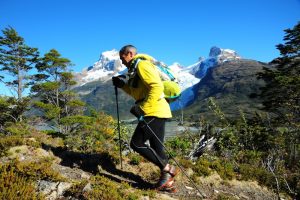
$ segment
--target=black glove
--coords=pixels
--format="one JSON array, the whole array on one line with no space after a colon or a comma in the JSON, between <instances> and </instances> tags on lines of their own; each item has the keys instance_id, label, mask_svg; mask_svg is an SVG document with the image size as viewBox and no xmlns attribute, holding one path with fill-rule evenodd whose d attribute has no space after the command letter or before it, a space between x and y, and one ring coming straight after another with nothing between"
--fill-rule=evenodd
<instances>
[{"instance_id":1,"label":"black glove","mask_svg":"<svg viewBox=\"0 0 300 200\"><path fill-rule=\"evenodd\" d=\"M120 88L121 88L125 85L125 81L123 79L127 77L123 75L119 75L121 76L112 77L112 81L114 86Z\"/></svg>"},{"instance_id":2,"label":"black glove","mask_svg":"<svg viewBox=\"0 0 300 200\"><path fill-rule=\"evenodd\" d=\"M130 113L131 113L136 117L137 117L138 120L141 121L143 120L144 114L143 110L137 105L135 105L130 109Z\"/></svg>"}]
</instances>

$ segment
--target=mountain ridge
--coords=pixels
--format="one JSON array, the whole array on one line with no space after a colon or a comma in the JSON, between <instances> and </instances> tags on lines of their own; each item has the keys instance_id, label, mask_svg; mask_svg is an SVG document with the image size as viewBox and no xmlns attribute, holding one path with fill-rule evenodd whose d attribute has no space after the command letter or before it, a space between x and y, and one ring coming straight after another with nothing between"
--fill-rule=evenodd
<instances>
[{"instance_id":1,"label":"mountain ridge","mask_svg":"<svg viewBox=\"0 0 300 200\"><path fill-rule=\"evenodd\" d=\"M192 105L185 109L186 113L197 113L196 118L202 115L208 117L214 117L214 114L208 109L208 101L209 97L214 97L214 99L222 111L226 114L228 118L234 118L239 116L241 111L250 117L260 112L263 106L260 99L251 97L254 93L258 94L260 90L266 83L262 80L257 78L256 74L262 71L264 67L271 67L267 63L263 63L258 61L247 59L240 59L242 60L229 61L208 70L206 75L196 87L197 93L197 98Z\"/></svg>"},{"instance_id":2,"label":"mountain ridge","mask_svg":"<svg viewBox=\"0 0 300 200\"><path fill-rule=\"evenodd\" d=\"M251 104L257 111L260 107L260 102L249 98L243 93L244 88L243 84L249 85L248 89L254 89L250 93L258 92L258 88L264 84L255 79L256 73L262 70L263 66L267 66L268 64L253 60L241 58L234 50L226 49L222 49L218 47L211 47L208 58L199 57L199 61L186 67L182 66L177 62L169 66L174 73L182 90L182 95L179 100L172 103L170 105L176 116L179 110L184 109L188 113L194 112L205 113L209 112L207 104L201 103L207 100L208 96L215 97L223 106L228 104L224 102L231 102L234 106L237 101L240 106L244 100L246 107L250 111ZM76 74L77 82L79 79L79 85L73 89L79 94L81 99L89 105L97 110L101 110L111 115L115 116L115 106L116 106L114 89L110 81L112 76L119 74L125 74L127 70L126 67L121 65L117 50L107 51L102 53L99 60L91 67L85 69L80 73ZM128 118L132 117L126 109L134 103L131 97L119 91L120 116L124 118ZM212 77L223 84L223 90L216 82L208 81L212 76L213 72L218 72ZM229 116L234 116L239 112L235 109L225 110L230 112ZM212 87L217 87L220 92L214 92ZM253 78L249 78L242 80L246 74ZM243 88L238 91L237 88ZM231 108L233 106L227 106Z\"/></svg>"},{"instance_id":3,"label":"mountain ridge","mask_svg":"<svg viewBox=\"0 0 300 200\"><path fill-rule=\"evenodd\" d=\"M218 64L229 60L236 59L242 59L235 51L228 49L223 49L216 47L212 47L209 53L209 57L205 60L202 56L198 62L189 66L185 67L176 62L169 66L169 67L177 78L182 91L181 104L175 103L171 105L172 110L176 110L186 106L190 104L193 100L195 98L195 94L193 88L205 75L208 68L213 67ZM83 72L75 73L75 81L78 83L75 87L78 92L82 95L87 95L94 91L90 90L81 90L80 87L87 88L83 85L88 84L96 81L99 84L104 84L108 81L114 76L120 74L124 74L127 72L127 68L120 62L118 51L114 49L110 51L106 51L101 54L99 60L89 67L82 70Z\"/></svg>"}]
</instances>

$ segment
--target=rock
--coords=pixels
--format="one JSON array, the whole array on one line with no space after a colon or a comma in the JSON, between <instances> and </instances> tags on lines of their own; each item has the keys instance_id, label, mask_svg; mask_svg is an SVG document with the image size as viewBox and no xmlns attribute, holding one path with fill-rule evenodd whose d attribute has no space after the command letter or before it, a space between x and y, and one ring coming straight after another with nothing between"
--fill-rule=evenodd
<instances>
[{"instance_id":1,"label":"rock","mask_svg":"<svg viewBox=\"0 0 300 200\"><path fill-rule=\"evenodd\" d=\"M187 186L184 187L188 190L194 190L194 188Z\"/></svg>"},{"instance_id":2,"label":"rock","mask_svg":"<svg viewBox=\"0 0 300 200\"><path fill-rule=\"evenodd\" d=\"M158 199L163 200L178 200L166 194L158 194L157 197Z\"/></svg>"},{"instance_id":3,"label":"rock","mask_svg":"<svg viewBox=\"0 0 300 200\"><path fill-rule=\"evenodd\" d=\"M72 184L67 182L54 182L42 180L41 180L37 182L37 191L42 193L45 195L45 199L50 200L54 200L62 196L64 192L72 186Z\"/></svg>"},{"instance_id":4,"label":"rock","mask_svg":"<svg viewBox=\"0 0 300 200\"><path fill-rule=\"evenodd\" d=\"M143 196L139 199L142 200L150 200L150 197L148 196Z\"/></svg>"},{"instance_id":5,"label":"rock","mask_svg":"<svg viewBox=\"0 0 300 200\"><path fill-rule=\"evenodd\" d=\"M90 174L80 169L76 168L72 168L65 166L63 166L55 163L53 164L52 165L52 169L58 172L59 172L60 175L68 179L75 180L90 179Z\"/></svg>"},{"instance_id":6,"label":"rock","mask_svg":"<svg viewBox=\"0 0 300 200\"><path fill-rule=\"evenodd\" d=\"M92 190L91 183L89 183L83 188L83 192L87 192Z\"/></svg>"},{"instance_id":7,"label":"rock","mask_svg":"<svg viewBox=\"0 0 300 200\"><path fill-rule=\"evenodd\" d=\"M247 200L251 199L250 198L244 194L242 193L243 194L239 194L240 199Z\"/></svg>"}]
</instances>

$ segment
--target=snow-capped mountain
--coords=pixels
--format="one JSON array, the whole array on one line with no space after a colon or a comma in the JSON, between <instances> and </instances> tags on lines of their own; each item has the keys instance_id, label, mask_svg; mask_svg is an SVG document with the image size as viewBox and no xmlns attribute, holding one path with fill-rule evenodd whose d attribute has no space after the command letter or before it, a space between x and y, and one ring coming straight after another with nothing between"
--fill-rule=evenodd
<instances>
[{"instance_id":1,"label":"snow-capped mountain","mask_svg":"<svg viewBox=\"0 0 300 200\"><path fill-rule=\"evenodd\" d=\"M182 94L179 101L177 101L171 104L172 110L176 110L186 106L192 103L196 96L194 89L193 91L195 85L204 77L208 69L224 62L232 60L241 59L241 58L235 51L228 49L222 49L218 47L212 47L210 50L209 57L207 58L200 57L196 63L186 67L182 66L178 63L175 63L169 66L169 67L177 78L179 84L182 90ZM113 50L104 52L101 54L99 60L89 67L82 70L82 72L75 74L75 79L78 83L78 87L82 86L90 82L96 81L105 82L111 79L112 76L119 74L126 74L127 68L121 64L119 57L118 51L114 49Z\"/></svg>"},{"instance_id":2,"label":"snow-capped mountain","mask_svg":"<svg viewBox=\"0 0 300 200\"><path fill-rule=\"evenodd\" d=\"M75 79L77 82L78 86L81 86L87 83L100 80L101 81L105 81L109 79L116 74L126 69L126 67L122 65L120 60L119 58L119 54L117 50L113 49L114 50L104 52L101 54L99 60L96 62L91 66L83 69L82 72L78 73L75 74Z\"/></svg>"},{"instance_id":3,"label":"snow-capped mountain","mask_svg":"<svg viewBox=\"0 0 300 200\"><path fill-rule=\"evenodd\" d=\"M181 68L179 63L174 63L173 65L169 66L169 67L174 74L177 79L179 85L182 91L182 93L179 99L180 100L174 101L176 102L171 103L171 108L172 110L176 110L184 107L190 104L195 98L195 94L193 90L193 86L197 84L202 79L197 78L194 74L190 73L193 72L193 68L192 68L189 70L183 67L182 66Z\"/></svg>"},{"instance_id":4,"label":"snow-capped mountain","mask_svg":"<svg viewBox=\"0 0 300 200\"><path fill-rule=\"evenodd\" d=\"M210 50L209 56L206 60L204 57L200 57L198 62L185 68L184 70L188 70L191 74L195 75L196 77L201 79L202 78L206 75L207 70L211 67L213 67L224 62L230 61L233 60L238 60L242 58L233 50L227 49L222 49L218 47L212 47Z\"/></svg>"},{"instance_id":5,"label":"snow-capped mountain","mask_svg":"<svg viewBox=\"0 0 300 200\"><path fill-rule=\"evenodd\" d=\"M218 47L212 47L210 50L209 56L206 60L204 57L200 57L197 63L191 65L187 67L182 68L177 72L180 85L182 89L182 95L179 100L171 104L172 110L177 110L184 107L188 106L192 103L196 96L193 86L199 82L206 74L207 70L212 67L214 67L224 62L241 59L241 58L235 51L228 49L222 49Z\"/></svg>"}]
</instances>

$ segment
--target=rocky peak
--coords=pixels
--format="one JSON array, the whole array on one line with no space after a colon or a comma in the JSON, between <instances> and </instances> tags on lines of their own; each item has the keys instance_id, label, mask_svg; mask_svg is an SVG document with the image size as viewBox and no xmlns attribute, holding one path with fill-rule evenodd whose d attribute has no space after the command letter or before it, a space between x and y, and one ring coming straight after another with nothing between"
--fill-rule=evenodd
<instances>
[{"instance_id":1,"label":"rocky peak","mask_svg":"<svg viewBox=\"0 0 300 200\"><path fill-rule=\"evenodd\" d=\"M217 63L219 63L230 60L237 60L242 58L237 54L237 52L236 51L229 49L222 49L218 47L215 46L210 49L209 57L214 58L219 62Z\"/></svg>"},{"instance_id":2,"label":"rocky peak","mask_svg":"<svg viewBox=\"0 0 300 200\"><path fill-rule=\"evenodd\" d=\"M97 81L99 80L104 81L108 79L115 74L125 68L122 64L120 59L119 58L119 54L117 50L114 49L110 51L106 51L102 53L101 54L99 60L96 62L91 66L82 70L82 72L76 73L75 74L75 80L77 83L76 87L81 86L85 84L93 81Z\"/></svg>"},{"instance_id":3,"label":"rocky peak","mask_svg":"<svg viewBox=\"0 0 300 200\"><path fill-rule=\"evenodd\" d=\"M101 54L99 59L95 64L94 62L93 69L96 70L102 69L104 70L111 71L115 71L115 61L119 61L119 54L117 50L114 49L110 51L106 51L102 53ZM118 66L117 64L116 66Z\"/></svg>"}]
</instances>

